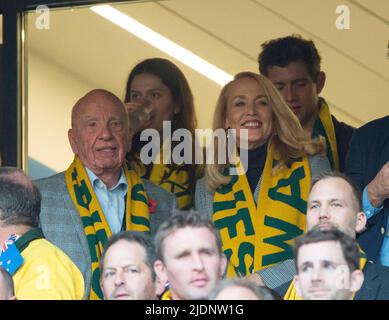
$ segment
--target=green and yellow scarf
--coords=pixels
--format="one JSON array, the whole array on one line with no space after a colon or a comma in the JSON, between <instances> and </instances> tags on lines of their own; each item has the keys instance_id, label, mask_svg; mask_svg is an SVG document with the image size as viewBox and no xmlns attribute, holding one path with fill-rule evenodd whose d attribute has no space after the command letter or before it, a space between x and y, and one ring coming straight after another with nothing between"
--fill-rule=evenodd
<instances>
[{"instance_id":1,"label":"green and yellow scarf","mask_svg":"<svg viewBox=\"0 0 389 320\"><path fill-rule=\"evenodd\" d=\"M100 206L85 169L77 155L74 160L65 173L66 182L69 193L76 208L80 215L89 246L92 265L91 264L92 272L91 289L89 298L94 300L103 298L99 283L100 277L100 273L99 264L104 244L111 235L111 231L104 214ZM147 194L140 178L134 171L129 170L125 164L123 168L125 173L128 185L128 190L126 200L126 210L125 214L126 230L130 230L144 232L150 232L150 219Z\"/></svg>"},{"instance_id":2,"label":"green and yellow scarf","mask_svg":"<svg viewBox=\"0 0 389 320\"><path fill-rule=\"evenodd\" d=\"M302 299L297 293L295 286L295 282L293 279L283 299L286 300L302 300ZM367 260L366 255L360 248L360 266L359 268L362 272L367 262ZM353 295L353 300L355 296L355 292Z\"/></svg>"},{"instance_id":3,"label":"green and yellow scarf","mask_svg":"<svg viewBox=\"0 0 389 320\"><path fill-rule=\"evenodd\" d=\"M173 300L173 299L170 289L168 290L166 290L161 297L160 300Z\"/></svg>"},{"instance_id":4,"label":"green and yellow scarf","mask_svg":"<svg viewBox=\"0 0 389 320\"><path fill-rule=\"evenodd\" d=\"M336 138L335 131L328 105L325 100L320 98L320 107L318 116L315 122L313 130L312 137L315 138L321 135L325 138L327 147L327 157L330 163L332 170L339 170L339 158Z\"/></svg>"},{"instance_id":5,"label":"green and yellow scarf","mask_svg":"<svg viewBox=\"0 0 389 320\"><path fill-rule=\"evenodd\" d=\"M223 249L229 262L227 273L227 277L246 276L263 268L293 257L292 249L290 245L291 240L303 233L306 225L306 213L307 201L311 180L310 168L307 157L295 159L289 168L285 167L273 174L273 169L279 158L271 143L268 147L267 157L261 180L261 185L257 206L245 174L236 175L232 176L231 182L217 189L214 196L213 211L213 221L217 229L219 229L223 245ZM238 172L242 174L242 168L238 164Z\"/></svg>"},{"instance_id":6,"label":"green and yellow scarf","mask_svg":"<svg viewBox=\"0 0 389 320\"><path fill-rule=\"evenodd\" d=\"M169 164L157 163L151 165L151 170L146 170L146 166L140 161L131 161L130 166L143 178L153 183L174 194L177 200L178 206L181 209L189 209L192 205L192 194L189 182L189 175L183 166L177 165L174 166Z\"/></svg>"}]
</instances>

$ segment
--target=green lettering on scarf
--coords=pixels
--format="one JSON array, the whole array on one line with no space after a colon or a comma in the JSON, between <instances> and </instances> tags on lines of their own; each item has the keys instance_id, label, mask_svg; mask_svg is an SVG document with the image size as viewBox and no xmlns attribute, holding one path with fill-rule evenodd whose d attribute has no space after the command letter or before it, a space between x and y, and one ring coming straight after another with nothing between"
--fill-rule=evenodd
<instances>
[{"instance_id":1,"label":"green lettering on scarf","mask_svg":"<svg viewBox=\"0 0 389 320\"><path fill-rule=\"evenodd\" d=\"M170 182L172 193L176 194L177 197L181 197L183 196L190 195L191 194L191 190L185 186L179 184L172 181L173 182ZM178 191L179 190L181 191Z\"/></svg>"},{"instance_id":2,"label":"green lettering on scarf","mask_svg":"<svg viewBox=\"0 0 389 320\"><path fill-rule=\"evenodd\" d=\"M218 188L217 192L221 194L227 194L231 192L232 192L232 188L237 181L238 181L238 177L237 175L233 175L229 184L221 186L222 187ZM224 172L228 172L227 170Z\"/></svg>"},{"instance_id":3,"label":"green lettering on scarf","mask_svg":"<svg viewBox=\"0 0 389 320\"><path fill-rule=\"evenodd\" d=\"M285 260L293 258L293 254L291 246L285 242L293 239L305 232L297 227L297 226L282 220L273 217L265 216L264 225L280 230L285 232L283 234L267 238L264 239L264 243L270 244L280 248L284 251L271 254L264 255L262 259L262 265L265 266L271 265Z\"/></svg>"},{"instance_id":4,"label":"green lettering on scarf","mask_svg":"<svg viewBox=\"0 0 389 320\"><path fill-rule=\"evenodd\" d=\"M132 223L137 225L146 226L148 228L150 228L150 221L147 219L143 217L132 215L131 216L131 221Z\"/></svg>"},{"instance_id":5,"label":"green lettering on scarf","mask_svg":"<svg viewBox=\"0 0 389 320\"><path fill-rule=\"evenodd\" d=\"M92 276L91 283L93 291L95 292L100 299L102 299L104 298L103 295L100 285L100 268L97 268L93 271Z\"/></svg>"},{"instance_id":6,"label":"green lettering on scarf","mask_svg":"<svg viewBox=\"0 0 389 320\"><path fill-rule=\"evenodd\" d=\"M215 221L214 222L215 227L220 230L227 228L230 239L237 237L237 226L238 222L242 221L244 226L246 236L252 235L254 234L254 230L250 215L248 208L240 208L235 215L227 216Z\"/></svg>"},{"instance_id":7,"label":"green lettering on scarf","mask_svg":"<svg viewBox=\"0 0 389 320\"><path fill-rule=\"evenodd\" d=\"M91 218L92 217L88 217L84 216L85 217L81 217L82 222L84 226L93 226L93 222Z\"/></svg>"},{"instance_id":8,"label":"green lettering on scarf","mask_svg":"<svg viewBox=\"0 0 389 320\"><path fill-rule=\"evenodd\" d=\"M244 201L246 200L244 194L245 193L241 190L235 193L234 194L234 200L228 201L224 201L214 202L213 207L213 211L216 212L224 210L232 209L236 207L236 203L239 201Z\"/></svg>"},{"instance_id":9,"label":"green lettering on scarf","mask_svg":"<svg viewBox=\"0 0 389 320\"><path fill-rule=\"evenodd\" d=\"M235 273L240 276L245 276L249 273L252 273L253 270L254 254L255 249L252 243L244 242L240 244L238 251L238 259L239 263L237 267L233 266L235 270ZM250 266L248 272L245 263L245 256L248 255L252 258L253 262ZM231 258L233 253L232 249L228 249L224 251L224 253L229 263L231 262Z\"/></svg>"},{"instance_id":10,"label":"green lettering on scarf","mask_svg":"<svg viewBox=\"0 0 389 320\"><path fill-rule=\"evenodd\" d=\"M133 186L132 190L131 197L133 200L140 201L144 203L148 204L148 202L146 198L141 192L145 192L145 190L142 184L137 184Z\"/></svg>"},{"instance_id":11,"label":"green lettering on scarf","mask_svg":"<svg viewBox=\"0 0 389 320\"><path fill-rule=\"evenodd\" d=\"M233 249L228 249L224 250L224 253L227 259L227 261L230 261L232 256L233 251L231 250Z\"/></svg>"},{"instance_id":12,"label":"green lettering on scarf","mask_svg":"<svg viewBox=\"0 0 389 320\"><path fill-rule=\"evenodd\" d=\"M305 200L301 198L300 180L306 177L305 176L304 167L302 166L292 172L289 178L280 179L275 187L269 189L268 196L273 200L279 201L289 205L296 209L305 214L306 212L307 204ZM291 195L287 195L279 192L279 189L290 185Z\"/></svg>"},{"instance_id":13,"label":"green lettering on scarf","mask_svg":"<svg viewBox=\"0 0 389 320\"><path fill-rule=\"evenodd\" d=\"M100 229L96 231L96 234L92 234L86 235L91 254L91 261L93 262L97 262L99 261L97 253L98 251L96 244L101 243L102 247L103 246L107 240L107 235L104 229ZM97 211L96 211L91 214L91 217L87 217L85 216L81 218L84 226L92 226L97 222L101 222L100 216L99 215Z\"/></svg>"},{"instance_id":14,"label":"green lettering on scarf","mask_svg":"<svg viewBox=\"0 0 389 320\"><path fill-rule=\"evenodd\" d=\"M91 258L91 262L98 262L97 249L95 244L97 243L96 235L94 234L88 234L90 235L86 235L87 240L90 251Z\"/></svg>"},{"instance_id":15,"label":"green lettering on scarf","mask_svg":"<svg viewBox=\"0 0 389 320\"><path fill-rule=\"evenodd\" d=\"M254 254L255 249L254 245L248 242L242 242L239 247L238 252L238 256L239 264L237 268L238 272L238 274L242 276L246 276L247 274L251 274L253 270ZM247 270L245 262L245 258L247 254L250 258L251 257L252 261L250 265L249 270Z\"/></svg>"},{"instance_id":16,"label":"green lettering on scarf","mask_svg":"<svg viewBox=\"0 0 389 320\"><path fill-rule=\"evenodd\" d=\"M76 199L78 204L88 210L89 209L89 205L92 199L92 196L89 191L85 182L86 181L81 181L81 185L80 186L76 184L74 186L73 184ZM84 195L85 197L82 196ZM84 200L85 198L85 202Z\"/></svg>"}]
</instances>

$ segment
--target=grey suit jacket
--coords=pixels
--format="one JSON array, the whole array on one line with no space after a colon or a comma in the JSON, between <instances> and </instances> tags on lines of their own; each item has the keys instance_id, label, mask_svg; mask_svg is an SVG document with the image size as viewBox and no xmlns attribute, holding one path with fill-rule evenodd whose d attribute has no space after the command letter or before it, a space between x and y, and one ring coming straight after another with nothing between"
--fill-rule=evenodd
<instances>
[{"instance_id":1,"label":"grey suit jacket","mask_svg":"<svg viewBox=\"0 0 389 320\"><path fill-rule=\"evenodd\" d=\"M79 214L75 207L71 198L68 192L65 180L65 173L62 172L53 176L35 181L42 194L42 201L40 219L41 227L46 238L64 251L68 255L81 271L84 277L85 287L85 298L89 297L91 282L91 260L90 253L82 222ZM157 203L156 211L151 214L150 225L151 235L154 236L160 224L170 216L177 207L176 201L174 195L144 179L143 182L148 197L154 199Z\"/></svg>"}]
</instances>

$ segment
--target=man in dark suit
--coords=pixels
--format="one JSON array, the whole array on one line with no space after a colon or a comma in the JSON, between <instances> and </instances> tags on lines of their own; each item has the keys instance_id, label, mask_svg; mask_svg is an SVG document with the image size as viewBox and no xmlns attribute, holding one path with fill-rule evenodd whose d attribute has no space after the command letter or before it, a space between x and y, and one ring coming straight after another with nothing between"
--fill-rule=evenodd
<instances>
[{"instance_id":1,"label":"man in dark suit","mask_svg":"<svg viewBox=\"0 0 389 320\"><path fill-rule=\"evenodd\" d=\"M92 299L103 299L99 283L100 276L99 263L104 244L110 236L124 230L128 230L155 233L160 223L170 216L176 207L174 196L161 188L141 179L134 171L129 169L125 163L125 154L130 148L129 126L126 108L120 99L110 92L98 88L88 93L77 102L72 110L72 127L68 133L70 143L75 156L74 161L66 171L36 182L42 194L41 226L46 237L68 254L84 275L86 296Z\"/></svg>"},{"instance_id":2,"label":"man in dark suit","mask_svg":"<svg viewBox=\"0 0 389 320\"><path fill-rule=\"evenodd\" d=\"M382 265L389 266L389 229L388 225L389 207L389 116L387 116L367 123L356 131L351 142L346 164L347 173L356 183L363 193L363 210L367 216L368 220L366 230L358 236L357 240L369 259Z\"/></svg>"},{"instance_id":3,"label":"man in dark suit","mask_svg":"<svg viewBox=\"0 0 389 320\"><path fill-rule=\"evenodd\" d=\"M330 112L327 102L319 95L324 87L326 79L326 74L320 69L321 58L313 41L303 39L301 36L295 35L274 39L266 42L262 44L262 52L258 55L259 72L269 78L277 88L291 109L298 118L303 129L313 137L321 135L326 139L327 145L327 156L333 170L337 170L343 172L345 169L345 160L354 128L342 122L339 122Z\"/></svg>"},{"instance_id":4,"label":"man in dark suit","mask_svg":"<svg viewBox=\"0 0 389 320\"><path fill-rule=\"evenodd\" d=\"M361 194L358 188L349 177L339 173L328 173L318 177L312 184L307 206L307 231L317 228L324 230L336 227L353 238L366 227L366 217L362 210L362 203ZM365 256L362 252L363 263L360 264L363 266L364 280L362 287L356 294L354 299L359 300L366 300L389 299L389 268L381 266L370 261L366 260ZM290 292L291 281L296 274L295 264L293 259L289 259L272 267L258 271L258 273L265 284L276 291L279 295L288 299L294 298L289 294L285 297L286 294Z\"/></svg>"}]
</instances>

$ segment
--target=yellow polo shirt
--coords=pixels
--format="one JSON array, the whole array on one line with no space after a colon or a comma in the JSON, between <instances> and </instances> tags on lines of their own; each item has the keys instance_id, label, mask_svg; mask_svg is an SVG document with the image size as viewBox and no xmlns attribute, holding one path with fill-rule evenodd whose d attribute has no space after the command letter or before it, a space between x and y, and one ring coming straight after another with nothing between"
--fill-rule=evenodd
<instances>
[{"instance_id":1,"label":"yellow polo shirt","mask_svg":"<svg viewBox=\"0 0 389 320\"><path fill-rule=\"evenodd\" d=\"M84 280L82 275L78 268L64 252L60 249L44 239L36 239L29 243L29 245L23 250L21 254L24 259L22 266L16 272L13 276L16 297L21 300L79 300L84 298Z\"/></svg>"}]
</instances>

